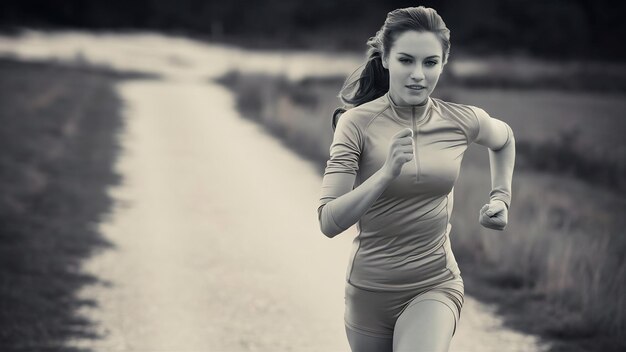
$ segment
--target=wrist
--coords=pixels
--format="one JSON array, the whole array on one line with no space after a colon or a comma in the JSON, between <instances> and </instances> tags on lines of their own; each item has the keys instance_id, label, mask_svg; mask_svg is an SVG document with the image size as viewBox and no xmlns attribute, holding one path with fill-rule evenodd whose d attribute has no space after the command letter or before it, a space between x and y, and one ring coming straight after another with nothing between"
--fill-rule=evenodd
<instances>
[{"instance_id":1,"label":"wrist","mask_svg":"<svg viewBox=\"0 0 626 352\"><path fill-rule=\"evenodd\" d=\"M490 201L495 200L499 200L503 202L508 210L510 208L511 200L511 195L510 188L505 188L501 186L499 186L494 188L490 191L489 196Z\"/></svg>"},{"instance_id":2,"label":"wrist","mask_svg":"<svg viewBox=\"0 0 626 352\"><path fill-rule=\"evenodd\" d=\"M386 166L384 166L375 174L377 177L379 182L384 183L382 184L388 185L394 179L393 175L389 172Z\"/></svg>"},{"instance_id":3,"label":"wrist","mask_svg":"<svg viewBox=\"0 0 626 352\"><path fill-rule=\"evenodd\" d=\"M498 198L492 198L491 201L492 202L498 201L503 203L506 209L509 210L509 205L505 200Z\"/></svg>"}]
</instances>

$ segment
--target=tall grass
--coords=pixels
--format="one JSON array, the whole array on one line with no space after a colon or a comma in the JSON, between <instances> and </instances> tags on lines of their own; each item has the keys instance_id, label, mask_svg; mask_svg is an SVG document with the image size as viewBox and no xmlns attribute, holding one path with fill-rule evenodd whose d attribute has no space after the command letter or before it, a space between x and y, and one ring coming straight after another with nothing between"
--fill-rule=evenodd
<instances>
[{"instance_id":1,"label":"tall grass","mask_svg":"<svg viewBox=\"0 0 626 352\"><path fill-rule=\"evenodd\" d=\"M558 161L560 165L569 163L587 165L576 159L562 144L550 149L550 153L534 154L538 147L526 141L525 136L516 134L516 140L531 152L523 154L526 161L521 167L516 167L513 185L513 199L508 227L500 232L483 228L478 221L478 210L488 199L490 183L489 170L477 168L470 152L466 156L460 177L455 189L452 243L463 272L463 267L476 267L486 281L498 287L525 292L528 300L540 300L545 308L543 332L552 336L567 338L576 338L606 335L617 337L626 333L626 262L623 255L626 249L626 238L623 233L626 222L620 215L626 213L626 202L622 196L593 184L594 179L578 175L559 174L555 169L535 167L547 158L560 158L566 153L571 159ZM287 143L292 149L308 158L323 172L332 140L331 113L340 104L336 96L343 81L342 77L310 79L299 82L289 82L286 78L263 75L246 75L244 80L238 72L231 72L219 80L237 93L239 106L245 117L257 120Z\"/></svg>"},{"instance_id":2,"label":"tall grass","mask_svg":"<svg viewBox=\"0 0 626 352\"><path fill-rule=\"evenodd\" d=\"M552 175L542 175L527 171L517 171L514 177L513 199L508 226L503 232L495 232L478 225L478 210L488 192L489 176L486 171L466 166L455 190L455 213L453 217L453 232L455 249L463 261L477 263L485 269L484 276L497 285L525 290L531 295L542 298L559 312L559 318L552 321L548 332L555 336L583 337L609 333L616 336L625 333L626 314L626 284L623 279L626 272L626 262L623 258L626 242L623 233L625 222L620 216L626 209L626 204L605 191L598 192L582 182L574 180L563 180Z\"/></svg>"}]
</instances>

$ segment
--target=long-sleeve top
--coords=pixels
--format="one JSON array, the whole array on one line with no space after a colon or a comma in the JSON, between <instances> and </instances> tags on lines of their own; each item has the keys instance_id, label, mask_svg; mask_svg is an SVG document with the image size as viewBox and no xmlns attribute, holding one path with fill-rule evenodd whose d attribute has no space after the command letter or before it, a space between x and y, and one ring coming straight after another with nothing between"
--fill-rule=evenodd
<instances>
[{"instance_id":1,"label":"long-sleeve top","mask_svg":"<svg viewBox=\"0 0 626 352\"><path fill-rule=\"evenodd\" d=\"M340 117L335 130L323 179L318 212L319 223L325 233L339 234L351 226L342 226L342 221L336 217L332 201L355 188L383 167L388 154L391 137L402 129L409 127L413 130L414 159L403 165L400 175L388 184L384 191L356 223L358 233L354 240L346 281L358 287L373 290L401 290L415 288L450 278L450 264L439 255L435 255L449 236L451 226L450 221L453 205L453 187L459 175L463 154L470 144L476 142L496 151L508 144L514 135L508 124L492 117L482 109L474 106L448 102L430 96L424 105L398 106L387 93L383 96L348 110ZM508 208L511 202L510 180L496 176L498 183L492 185L490 199L501 199Z\"/></svg>"}]
</instances>

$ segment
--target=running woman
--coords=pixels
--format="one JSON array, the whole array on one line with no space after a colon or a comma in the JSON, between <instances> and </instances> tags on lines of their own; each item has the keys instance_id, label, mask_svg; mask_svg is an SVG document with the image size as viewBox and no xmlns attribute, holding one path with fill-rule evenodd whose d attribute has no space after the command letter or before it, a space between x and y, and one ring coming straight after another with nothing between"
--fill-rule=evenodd
<instances>
[{"instance_id":1,"label":"running woman","mask_svg":"<svg viewBox=\"0 0 626 352\"><path fill-rule=\"evenodd\" d=\"M338 108L333 116L334 135L323 179L318 214L321 232L331 239L355 224L358 230L346 274L344 322L348 341L353 352L418 351L446 351L456 331L464 301L463 279L451 248L450 238L453 191L464 153L470 144L477 143L488 148L491 172L491 189L488 202L479 210L479 222L485 227L500 231L506 227L511 199L511 187L515 158L515 144L513 132L507 123L492 117L484 110L474 106L449 102L430 97L447 62L450 51L450 32L435 9L420 6L394 10L388 14L384 25L368 42L367 60L356 79L347 78L339 96L348 109Z\"/></svg>"}]
</instances>

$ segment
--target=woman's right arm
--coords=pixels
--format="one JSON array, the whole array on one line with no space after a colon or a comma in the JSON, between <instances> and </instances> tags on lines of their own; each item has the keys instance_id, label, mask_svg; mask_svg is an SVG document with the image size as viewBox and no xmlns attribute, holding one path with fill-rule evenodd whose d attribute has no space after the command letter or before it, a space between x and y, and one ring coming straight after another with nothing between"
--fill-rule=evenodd
<instances>
[{"instance_id":1,"label":"woman's right arm","mask_svg":"<svg viewBox=\"0 0 626 352\"><path fill-rule=\"evenodd\" d=\"M337 173L324 176L324 184L344 185L343 186L334 188L337 194L342 193L338 197L323 204L318 209L318 214L321 230L327 237L332 238L341 233L356 223L379 197L391 182L392 178L386 174L384 169L380 169L360 185L352 190L352 186L356 176L344 173Z\"/></svg>"},{"instance_id":2,"label":"woman's right arm","mask_svg":"<svg viewBox=\"0 0 626 352\"><path fill-rule=\"evenodd\" d=\"M362 132L352 119L343 115L337 124L330 150L330 158L327 163L322 184L322 193L318 210L318 217L321 231L328 237L332 238L354 225L380 196L391 182L399 175L402 165L413 158L411 130L407 129L401 131L392 137L386 162L383 167L362 183L357 188L353 188L364 140Z\"/></svg>"}]
</instances>

